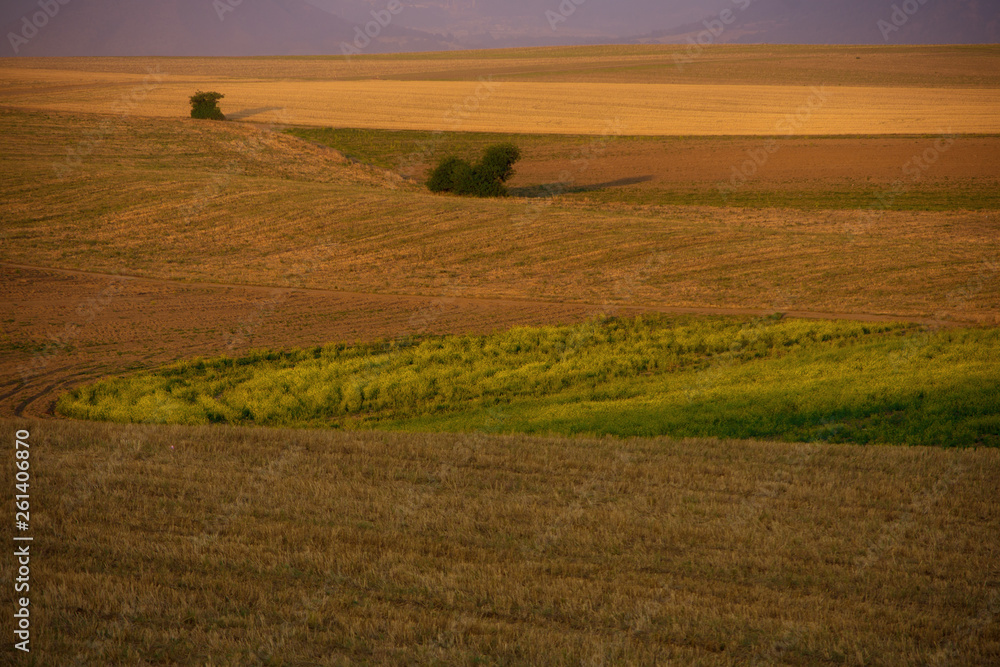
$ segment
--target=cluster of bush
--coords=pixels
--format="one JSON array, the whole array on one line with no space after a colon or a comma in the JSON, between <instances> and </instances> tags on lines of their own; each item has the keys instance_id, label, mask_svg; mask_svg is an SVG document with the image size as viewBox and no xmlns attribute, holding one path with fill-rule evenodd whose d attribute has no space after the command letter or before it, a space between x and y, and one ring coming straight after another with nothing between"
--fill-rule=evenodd
<instances>
[{"instance_id":1,"label":"cluster of bush","mask_svg":"<svg viewBox=\"0 0 1000 667\"><path fill-rule=\"evenodd\" d=\"M484 197L499 197L507 195L506 182L514 173L513 165L520 157L520 152L517 146L511 143L503 143L488 148L480 161L474 165L463 159L452 156L443 158L427 180L427 187L434 192L449 192L460 195Z\"/></svg>"},{"instance_id":2,"label":"cluster of bush","mask_svg":"<svg viewBox=\"0 0 1000 667\"><path fill-rule=\"evenodd\" d=\"M225 96L217 92L206 92L198 91L189 98L191 106L191 117L196 119L225 120L225 116L218 106L218 101Z\"/></svg>"}]
</instances>

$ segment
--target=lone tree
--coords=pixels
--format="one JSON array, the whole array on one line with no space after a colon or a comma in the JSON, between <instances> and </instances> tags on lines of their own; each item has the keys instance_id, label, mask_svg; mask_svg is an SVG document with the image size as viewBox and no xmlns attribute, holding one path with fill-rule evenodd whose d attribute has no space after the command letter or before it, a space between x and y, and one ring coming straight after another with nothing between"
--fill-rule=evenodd
<instances>
[{"instance_id":1,"label":"lone tree","mask_svg":"<svg viewBox=\"0 0 1000 667\"><path fill-rule=\"evenodd\" d=\"M434 192L450 192L460 195L484 197L499 197L508 195L505 183L514 173L513 165L520 157L520 152L516 145L509 143L503 143L488 148L479 163L472 165L467 161L453 156L443 158L427 180L427 187Z\"/></svg>"},{"instance_id":2,"label":"lone tree","mask_svg":"<svg viewBox=\"0 0 1000 667\"><path fill-rule=\"evenodd\" d=\"M217 92L205 92L199 91L190 97L191 108L191 117L199 119L222 120L226 120L224 115L218 106L218 100L222 99L224 95Z\"/></svg>"}]
</instances>

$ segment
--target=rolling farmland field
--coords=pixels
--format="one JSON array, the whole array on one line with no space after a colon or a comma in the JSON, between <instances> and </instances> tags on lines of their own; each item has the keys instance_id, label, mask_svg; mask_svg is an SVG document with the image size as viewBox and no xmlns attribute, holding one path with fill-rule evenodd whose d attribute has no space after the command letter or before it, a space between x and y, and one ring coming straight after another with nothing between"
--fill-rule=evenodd
<instances>
[{"instance_id":1,"label":"rolling farmland field","mask_svg":"<svg viewBox=\"0 0 1000 667\"><path fill-rule=\"evenodd\" d=\"M39 446L39 522L46 548L35 566L42 584L35 598L40 654L73 664L452 664L846 664L911 662L980 665L995 662L1000 649L995 543L1000 466L995 449L958 450L714 439L565 439L482 433L461 435L101 424L48 419L15 421ZM7 448L2 464L14 464Z\"/></svg>"},{"instance_id":2,"label":"rolling farmland field","mask_svg":"<svg viewBox=\"0 0 1000 667\"><path fill-rule=\"evenodd\" d=\"M233 105L240 118L272 123L363 128L574 134L612 132L637 135L779 135L1000 133L1000 91L974 88L895 88L817 85L813 86L534 82L474 81L329 81L221 80L202 77L175 77L160 70L145 76L24 69L0 69L0 75L12 88L3 95L14 106L55 111L100 113L114 110L108 100L126 100L132 114L160 118L178 118L186 114L188 89L225 85L228 105Z\"/></svg>"},{"instance_id":3,"label":"rolling farmland field","mask_svg":"<svg viewBox=\"0 0 1000 667\"><path fill-rule=\"evenodd\" d=\"M1000 661L1000 571L997 566L1000 388L996 353L1000 303L1000 47L713 47L679 67L680 46L529 49L343 58L144 58L0 59L0 419L7 435L30 430L37 563L33 613L39 664L988 664ZM422 184L431 168L449 153L474 161L487 146L510 140L523 152L505 199L430 194ZM191 120L186 99L198 89L222 91L226 124Z\"/></svg>"}]
</instances>

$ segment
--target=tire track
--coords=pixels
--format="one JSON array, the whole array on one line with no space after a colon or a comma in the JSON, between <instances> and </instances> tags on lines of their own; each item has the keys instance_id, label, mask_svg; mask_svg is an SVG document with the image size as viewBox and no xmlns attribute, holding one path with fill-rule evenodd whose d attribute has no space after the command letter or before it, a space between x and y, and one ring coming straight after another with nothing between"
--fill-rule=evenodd
<instances>
[{"instance_id":1,"label":"tire track","mask_svg":"<svg viewBox=\"0 0 1000 667\"><path fill-rule=\"evenodd\" d=\"M51 403L45 407L44 414L54 416L54 405L58 394L81 382L87 382L99 379L106 375L99 367L87 366L77 372L58 377L41 391L30 396L13 408L14 416L23 417L27 408L37 401L48 396L56 389L56 395L51 396ZM39 384L22 386L18 391L27 391L37 389ZM65 368L75 368L69 366Z\"/></svg>"},{"instance_id":2,"label":"tire track","mask_svg":"<svg viewBox=\"0 0 1000 667\"><path fill-rule=\"evenodd\" d=\"M27 381L14 379L9 382L5 382L2 386L8 386L16 383L17 385L14 389L6 393L0 395L0 402L32 386L32 381L44 378L54 374L62 372L77 367L71 364L48 371L34 373L31 380Z\"/></svg>"}]
</instances>

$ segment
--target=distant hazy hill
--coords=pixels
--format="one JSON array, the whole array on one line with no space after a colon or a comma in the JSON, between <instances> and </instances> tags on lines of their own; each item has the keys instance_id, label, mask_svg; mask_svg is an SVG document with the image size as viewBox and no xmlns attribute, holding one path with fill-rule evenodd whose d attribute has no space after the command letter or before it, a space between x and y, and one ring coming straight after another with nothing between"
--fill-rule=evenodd
<instances>
[{"instance_id":1,"label":"distant hazy hill","mask_svg":"<svg viewBox=\"0 0 1000 667\"><path fill-rule=\"evenodd\" d=\"M368 53L584 43L678 42L705 29L701 19L716 17L723 7L734 11L734 21L713 41L755 43L967 43L1000 42L1000 0L926 0L921 7L918 0L613 0L587 0L578 6L571 0L398 0L402 9L363 51ZM354 41L356 30L372 20L371 11L383 12L391 0L68 0L37 34L21 45L18 56L111 55L172 55L176 56L341 54L341 44ZM22 17L39 12L38 0L4 0L0 8L0 24L5 35L22 31ZM884 39L878 21L892 22L894 5L909 4L920 9L904 22ZM0 49L0 55L14 55L8 43Z\"/></svg>"},{"instance_id":2,"label":"distant hazy hill","mask_svg":"<svg viewBox=\"0 0 1000 667\"><path fill-rule=\"evenodd\" d=\"M138 2L134 0L78 0L61 7L60 12L23 47L19 55L30 56L129 55L208 56L341 54L341 43L354 41L356 25L364 26L364 19L353 22L300 0L246 0L234 7L224 0L217 4L210 0L157 0L153 2ZM393 21L386 27L379 26L379 37L363 50L367 53L438 49L446 49L450 46L426 33L402 27L399 21ZM3 14L7 22L4 32L19 31L19 16L11 21L12 7L6 7ZM33 3L20 3L24 13L39 10ZM14 55L6 44L3 55Z\"/></svg>"},{"instance_id":3,"label":"distant hazy hill","mask_svg":"<svg viewBox=\"0 0 1000 667\"><path fill-rule=\"evenodd\" d=\"M922 5L915 0L732 0L733 20L715 42L761 43L848 44L1000 43L1000 2L984 0L928 0ZM671 30L658 31L652 35L659 41L677 41L706 29L704 23L699 21ZM917 8L911 15L901 11L905 5L909 9Z\"/></svg>"}]
</instances>

